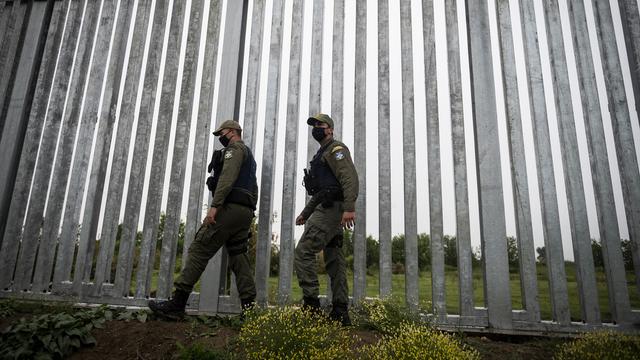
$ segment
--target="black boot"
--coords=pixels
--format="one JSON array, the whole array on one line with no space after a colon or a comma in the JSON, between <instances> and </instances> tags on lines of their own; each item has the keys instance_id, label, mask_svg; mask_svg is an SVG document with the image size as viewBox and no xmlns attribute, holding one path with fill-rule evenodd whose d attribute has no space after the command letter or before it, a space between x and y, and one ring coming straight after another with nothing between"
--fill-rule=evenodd
<instances>
[{"instance_id":1,"label":"black boot","mask_svg":"<svg viewBox=\"0 0 640 360\"><path fill-rule=\"evenodd\" d=\"M164 301L157 301L151 300L148 304L149 308L157 315L166 318L174 320L178 320L183 318L185 314L185 309L187 301L189 297L189 293L180 290L176 290L173 296L170 300Z\"/></svg>"},{"instance_id":2,"label":"black boot","mask_svg":"<svg viewBox=\"0 0 640 360\"><path fill-rule=\"evenodd\" d=\"M245 318L246 312L247 312L253 309L255 305L255 301L254 297L249 299L241 299L241 319L244 320Z\"/></svg>"},{"instance_id":3,"label":"black boot","mask_svg":"<svg viewBox=\"0 0 640 360\"><path fill-rule=\"evenodd\" d=\"M340 322L344 326L352 326L351 321L349 316L347 304L343 303L337 303L333 305L332 310L329 315L330 319L336 321Z\"/></svg>"},{"instance_id":4,"label":"black boot","mask_svg":"<svg viewBox=\"0 0 640 360\"><path fill-rule=\"evenodd\" d=\"M319 315L323 315L322 309L321 308L319 299L316 297L303 297L303 301L304 301L302 308L303 310L311 312L311 313Z\"/></svg>"}]
</instances>

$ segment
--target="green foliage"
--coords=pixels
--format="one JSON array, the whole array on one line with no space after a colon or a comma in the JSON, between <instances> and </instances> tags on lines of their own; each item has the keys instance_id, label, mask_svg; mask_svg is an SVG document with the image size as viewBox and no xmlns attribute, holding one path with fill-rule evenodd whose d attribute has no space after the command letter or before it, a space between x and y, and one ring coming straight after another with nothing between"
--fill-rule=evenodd
<instances>
[{"instance_id":1,"label":"green foliage","mask_svg":"<svg viewBox=\"0 0 640 360\"><path fill-rule=\"evenodd\" d=\"M542 264L546 264L546 250L545 246L541 246L543 247L538 247L536 248L537 258L537 262Z\"/></svg>"},{"instance_id":2,"label":"green foliage","mask_svg":"<svg viewBox=\"0 0 640 360\"><path fill-rule=\"evenodd\" d=\"M625 269L628 271L632 271L634 270L633 263L633 258L632 249L633 245L630 240L626 239L622 239L621 242L622 251L624 264L625 264Z\"/></svg>"},{"instance_id":3,"label":"green foliage","mask_svg":"<svg viewBox=\"0 0 640 360\"><path fill-rule=\"evenodd\" d=\"M79 311L73 314L63 313L41 315L27 320L23 318L16 324L12 325L0 338L0 358L25 359L37 358L46 359L57 359L66 357L81 346L95 344L95 340L91 333L94 328L100 328L106 320L112 319L113 313L104 306L96 309Z\"/></svg>"},{"instance_id":4,"label":"green foliage","mask_svg":"<svg viewBox=\"0 0 640 360\"><path fill-rule=\"evenodd\" d=\"M117 313L115 317L116 320L129 321L137 321L143 323L147 321L149 316L151 312L145 309L134 311L122 311Z\"/></svg>"},{"instance_id":5,"label":"green foliage","mask_svg":"<svg viewBox=\"0 0 640 360\"><path fill-rule=\"evenodd\" d=\"M394 265L394 273L404 273L405 253L405 237L403 233L392 237L392 262ZM417 235L418 249L418 263L420 271L423 271L431 267L431 243L429 234L422 233ZM455 247L453 251L455 252Z\"/></svg>"},{"instance_id":6,"label":"green foliage","mask_svg":"<svg viewBox=\"0 0 640 360\"><path fill-rule=\"evenodd\" d=\"M370 359L374 360L417 359L480 359L480 355L477 351L469 348L460 342L453 336L433 330L428 327L414 323L402 323L394 334L385 335L379 342L373 345L366 346L359 352L359 358Z\"/></svg>"},{"instance_id":7,"label":"green foliage","mask_svg":"<svg viewBox=\"0 0 640 360\"><path fill-rule=\"evenodd\" d=\"M13 300L4 300L0 302L0 318L6 318L12 316L16 313L15 305Z\"/></svg>"},{"instance_id":8,"label":"green foliage","mask_svg":"<svg viewBox=\"0 0 640 360\"><path fill-rule=\"evenodd\" d=\"M200 343L196 343L189 346L184 346L177 342L178 349L178 353L177 358L181 360L230 360L235 359L234 353L222 350L208 348Z\"/></svg>"},{"instance_id":9,"label":"green foliage","mask_svg":"<svg viewBox=\"0 0 640 360\"><path fill-rule=\"evenodd\" d=\"M621 239L620 244L622 252L625 269L628 271L633 271L633 265L632 244L630 240L626 239ZM603 248L601 242L591 239L591 245L594 263L594 266L599 267L604 267Z\"/></svg>"},{"instance_id":10,"label":"green foliage","mask_svg":"<svg viewBox=\"0 0 640 360\"><path fill-rule=\"evenodd\" d=\"M398 300L393 298L385 299L374 299L370 301L364 301L357 306L354 311L354 324L365 329L374 330L384 334L394 334L402 324L407 324L420 323L420 319Z\"/></svg>"},{"instance_id":11,"label":"green foliage","mask_svg":"<svg viewBox=\"0 0 640 360\"><path fill-rule=\"evenodd\" d=\"M380 244L373 236L369 235L366 239L366 263L367 269L375 269L379 268L380 250ZM353 234L352 230L344 230L343 237L343 245L342 250L345 257L348 269L353 269L353 259L354 253L353 238Z\"/></svg>"},{"instance_id":12,"label":"green foliage","mask_svg":"<svg viewBox=\"0 0 640 360\"><path fill-rule=\"evenodd\" d=\"M509 236L507 240L508 263L510 268L517 268L519 263L519 254L517 246L517 239L514 237Z\"/></svg>"},{"instance_id":13,"label":"green foliage","mask_svg":"<svg viewBox=\"0 0 640 360\"><path fill-rule=\"evenodd\" d=\"M244 325L238 338L238 347L247 359L344 359L350 356L349 352L353 341L346 331L339 323L331 321L323 316L291 307L263 310L257 309L249 312Z\"/></svg>"},{"instance_id":14,"label":"green foliage","mask_svg":"<svg viewBox=\"0 0 640 360\"><path fill-rule=\"evenodd\" d=\"M445 235L443 238L444 256L445 260L445 264L450 266L457 267L458 258L457 251L457 238L454 236Z\"/></svg>"},{"instance_id":15,"label":"green foliage","mask_svg":"<svg viewBox=\"0 0 640 360\"><path fill-rule=\"evenodd\" d=\"M640 352L640 336L636 335L629 335L607 331L589 333L574 342L567 343L559 347L553 359L562 360L582 359L587 360L593 359L616 360L637 359Z\"/></svg>"}]
</instances>

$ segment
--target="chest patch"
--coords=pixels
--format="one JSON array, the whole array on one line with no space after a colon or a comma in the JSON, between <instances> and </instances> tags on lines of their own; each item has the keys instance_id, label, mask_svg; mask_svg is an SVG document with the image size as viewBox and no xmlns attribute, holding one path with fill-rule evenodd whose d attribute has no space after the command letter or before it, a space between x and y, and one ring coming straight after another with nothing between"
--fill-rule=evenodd
<instances>
[{"instance_id":1,"label":"chest patch","mask_svg":"<svg viewBox=\"0 0 640 360\"><path fill-rule=\"evenodd\" d=\"M226 159L224 160L231 159L233 156L233 152L231 151L227 151L225 154L224 158Z\"/></svg>"},{"instance_id":2,"label":"chest patch","mask_svg":"<svg viewBox=\"0 0 640 360\"><path fill-rule=\"evenodd\" d=\"M334 153L334 154L336 160L340 160L344 159L344 153L342 151L338 151Z\"/></svg>"}]
</instances>

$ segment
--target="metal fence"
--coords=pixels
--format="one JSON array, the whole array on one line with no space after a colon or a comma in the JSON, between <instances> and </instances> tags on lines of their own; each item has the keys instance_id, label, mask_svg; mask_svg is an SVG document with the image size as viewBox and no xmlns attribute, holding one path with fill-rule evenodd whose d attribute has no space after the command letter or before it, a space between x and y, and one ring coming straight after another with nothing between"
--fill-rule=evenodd
<instances>
[{"instance_id":1,"label":"metal fence","mask_svg":"<svg viewBox=\"0 0 640 360\"><path fill-rule=\"evenodd\" d=\"M260 0L250 1L196 0L54 0L45 1L0 1L0 187L0 297L144 306L150 297L169 297L179 249L184 260L206 204L205 165L212 151L211 127L229 117L242 121L245 141L261 154L256 271L258 303L291 303L296 206L300 207L299 164L316 151L304 124L306 115L326 111L336 120L339 135L348 123L353 135L353 153L360 180L354 247L352 302L367 298L366 222L378 222L380 251L378 296L392 294L392 174L390 133L402 133L405 303L416 310L421 302L418 256L418 224L428 220L418 216L418 168L427 167L432 306L427 313L439 326L512 332L569 332L599 328L603 324L593 257L588 211L595 211L602 249L611 325L629 330L640 321L640 312L630 305L640 287L640 182L637 154L637 116L627 100L639 103L640 19L636 0L543 0L541 15L533 0L435 1L445 9L447 63L437 64L434 0L355 0L354 20L346 17L347 0ZM221 252L214 257L202 278L200 292L191 294L190 308L203 313L239 311L238 299L227 285L225 254ZM446 288L443 218L443 181L453 181L457 252L457 288ZM507 247L504 164L509 164L519 264L521 308L513 307ZM539 197L552 318L542 318L534 239L531 197ZM566 195L580 313L571 313L558 198ZM475 304L471 212L479 213L483 305ZM635 272L625 273L614 192L621 189ZM390 60L401 57L401 122L392 119ZM277 290L268 288L272 235L278 231L280 264ZM390 54L390 7L399 8L400 54ZM442 172L441 145L443 136L451 138L453 180ZM378 220L367 214L373 192L366 187L368 174L378 175ZM439 99L448 96L451 134L440 134ZM367 63L377 64L377 98L367 100ZM415 98L415 66L424 67L424 98ZM412 11L422 17L422 43L415 48ZM355 49L345 49L346 22L355 21ZM438 68L447 70L448 93L438 93ZM448 313L446 292L458 293L458 313ZM561 159L554 157L550 131L557 124ZM377 31L377 57L367 56L367 38ZM415 109L418 102L424 105L427 129L419 129ZM377 144L367 143L366 128L377 118ZM377 3L375 31L368 29L367 12ZM470 86L472 112L465 112L465 73ZM327 12L333 13L332 38L323 35ZM601 103L597 77L603 73L607 103ZM426 135L426 157L416 151L422 130ZM526 146L525 122L529 122L535 147ZM280 229L273 229L272 212L281 212ZM592 188L595 209L590 209L584 193ZM523 51L525 77L517 64L517 51ZM355 53L354 69L346 70L346 56ZM324 84L330 83L330 101L322 100ZM498 44L491 38L491 18L495 19ZM353 89L353 105L345 103L346 88ZM619 18L625 43L615 38ZM549 59L550 78L545 79L543 59ZM478 208L473 210L472 188L477 189ZM612 133L615 153L607 145L607 134ZM546 43L539 42L539 29L546 29ZM324 76L323 64L331 63L330 77ZM367 154L377 155L377 169L371 164ZM507 139L500 139L500 125L507 128ZM633 96L627 97L625 81L633 87ZM623 65L630 67L630 79L623 77ZM333 53L322 54L328 39ZM580 163L585 148L589 164ZM303 56L308 41L312 56ZM509 146L506 153L500 149L501 140ZM424 63L414 63L418 50ZM269 39L264 35L270 18ZM564 179L562 192L556 179ZM533 165L538 178L528 172Z\"/></svg>"}]
</instances>

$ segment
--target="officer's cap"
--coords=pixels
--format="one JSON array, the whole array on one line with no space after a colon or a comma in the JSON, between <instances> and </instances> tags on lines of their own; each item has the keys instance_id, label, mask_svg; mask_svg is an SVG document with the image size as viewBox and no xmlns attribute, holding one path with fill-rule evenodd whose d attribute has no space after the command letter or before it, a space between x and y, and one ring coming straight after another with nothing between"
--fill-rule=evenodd
<instances>
[{"instance_id":1,"label":"officer's cap","mask_svg":"<svg viewBox=\"0 0 640 360\"><path fill-rule=\"evenodd\" d=\"M218 129L213 132L213 135L218 136L220 135L222 130L225 129L231 129L242 130L240 125L237 121L233 120L225 120L218 128Z\"/></svg>"},{"instance_id":2,"label":"officer's cap","mask_svg":"<svg viewBox=\"0 0 640 360\"><path fill-rule=\"evenodd\" d=\"M308 118L307 123L308 125L312 126L316 125L317 122L326 123L330 128L334 128L334 123L332 119L327 115L322 113L318 113Z\"/></svg>"}]
</instances>

